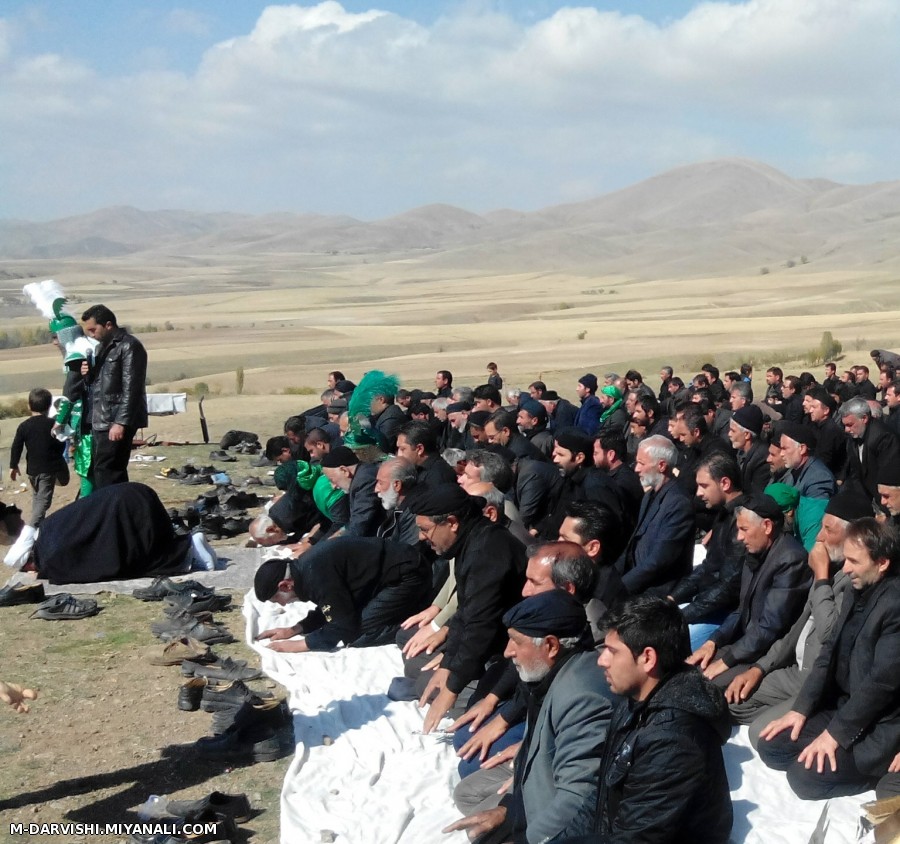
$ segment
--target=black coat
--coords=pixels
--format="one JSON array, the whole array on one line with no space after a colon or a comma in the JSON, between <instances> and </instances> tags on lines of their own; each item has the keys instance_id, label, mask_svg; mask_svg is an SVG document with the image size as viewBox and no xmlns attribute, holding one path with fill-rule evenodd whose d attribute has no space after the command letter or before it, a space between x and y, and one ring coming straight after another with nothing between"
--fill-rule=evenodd
<instances>
[{"instance_id":1,"label":"black coat","mask_svg":"<svg viewBox=\"0 0 900 844\"><path fill-rule=\"evenodd\" d=\"M572 403L565 399L560 398L557 403L551 416L548 423L548 429L552 432L556 432L565 428L574 426L576 417L578 410Z\"/></svg>"},{"instance_id":2,"label":"black coat","mask_svg":"<svg viewBox=\"0 0 900 844\"><path fill-rule=\"evenodd\" d=\"M841 667L849 682L849 696L838 702L837 711L826 729L843 748L851 750L857 767L864 775L883 776L900 743L900 594L900 578L891 575L876 585L861 611L866 614L862 627L849 646L849 664ZM839 691L836 681L840 636L854 609L855 602L849 594L844 600L839 618L821 651L793 706L796 711L808 716L826 708L832 708Z\"/></svg>"},{"instance_id":3,"label":"black coat","mask_svg":"<svg viewBox=\"0 0 900 844\"><path fill-rule=\"evenodd\" d=\"M741 577L739 605L710 637L719 650L716 655L730 667L740 664L750 664L766 653L773 643L787 633L802 611L812 584L812 573L807 564L807 553L799 541L789 534L781 533L767 551L757 556L749 555Z\"/></svg>"},{"instance_id":4,"label":"black coat","mask_svg":"<svg viewBox=\"0 0 900 844\"><path fill-rule=\"evenodd\" d=\"M816 423L810 423L816 434L816 444L813 455L823 462L836 478L842 477L845 471L847 456L847 437L839 424L830 417Z\"/></svg>"},{"instance_id":5,"label":"black coat","mask_svg":"<svg viewBox=\"0 0 900 844\"><path fill-rule=\"evenodd\" d=\"M382 451L392 454L396 451L397 437L399 430L408 420L400 407L394 404L388 406L376 417L371 417L372 425L378 439L378 444Z\"/></svg>"},{"instance_id":6,"label":"black coat","mask_svg":"<svg viewBox=\"0 0 900 844\"><path fill-rule=\"evenodd\" d=\"M146 387L147 352L138 339L120 327L113 335L98 348L92 369L88 376L91 394L91 425L94 430L107 431L114 423L135 429L147 425Z\"/></svg>"},{"instance_id":7,"label":"black coat","mask_svg":"<svg viewBox=\"0 0 900 844\"><path fill-rule=\"evenodd\" d=\"M867 425L862 440L862 457L860 457L858 441L848 438L847 449L848 456L847 465L847 480L859 484L871 499L877 496L877 482L880 466L900 462L900 441L885 425L881 420L871 419Z\"/></svg>"},{"instance_id":8,"label":"black coat","mask_svg":"<svg viewBox=\"0 0 900 844\"><path fill-rule=\"evenodd\" d=\"M595 835L574 840L586 844L726 844L732 829L733 813L722 748L731 733L728 711L721 693L695 669L687 668L667 677L644 702L624 701L613 714L603 754L598 799L598 828Z\"/></svg>"},{"instance_id":9,"label":"black coat","mask_svg":"<svg viewBox=\"0 0 900 844\"><path fill-rule=\"evenodd\" d=\"M756 439L748 452L739 451L736 456L741 473L742 490L745 494L756 493L762 493L765 488L771 481L771 475L770 468L767 462L768 448L766 444Z\"/></svg>"},{"instance_id":10,"label":"black coat","mask_svg":"<svg viewBox=\"0 0 900 844\"><path fill-rule=\"evenodd\" d=\"M715 516L705 558L688 576L679 581L670 594L678 604L689 602L682 611L689 624L702 622L715 613L734 610L739 601L741 578L747 555L745 546L737 540L735 511L743 502L745 496L741 495L718 510Z\"/></svg>"},{"instance_id":11,"label":"black coat","mask_svg":"<svg viewBox=\"0 0 900 844\"><path fill-rule=\"evenodd\" d=\"M517 459L528 459L545 462L549 462L547 455L542 452L530 439L520 433L516 432L510 436L509 440L506 447L515 454Z\"/></svg>"},{"instance_id":12,"label":"black coat","mask_svg":"<svg viewBox=\"0 0 900 844\"><path fill-rule=\"evenodd\" d=\"M465 519L461 522L457 540L446 556L455 558L454 570L456 579L458 608L448 623L448 633L441 667L450 670L447 687L451 692L460 693L468 683L484 674L485 663L492 657L502 654L508 639L507 632L502 623L502 617L507 610L520 601L526 563L526 553L523 545L504 528L479 514Z\"/></svg>"},{"instance_id":13,"label":"black coat","mask_svg":"<svg viewBox=\"0 0 900 844\"><path fill-rule=\"evenodd\" d=\"M428 484L432 486L444 483L457 483L457 476L455 470L437 454L433 454L428 456L423 464L417 467L417 483L422 484Z\"/></svg>"},{"instance_id":14,"label":"black coat","mask_svg":"<svg viewBox=\"0 0 900 844\"><path fill-rule=\"evenodd\" d=\"M528 530L535 526L551 513L558 499L563 483L563 479L556 464L526 459L517 461L514 494L514 502L518 508L520 520Z\"/></svg>"}]
</instances>

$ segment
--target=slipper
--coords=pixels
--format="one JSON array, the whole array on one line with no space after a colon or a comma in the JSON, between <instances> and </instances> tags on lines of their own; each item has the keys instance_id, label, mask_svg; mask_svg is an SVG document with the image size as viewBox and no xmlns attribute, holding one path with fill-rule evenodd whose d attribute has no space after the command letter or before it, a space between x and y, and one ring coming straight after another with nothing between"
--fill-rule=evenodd
<instances>
[{"instance_id":1,"label":"slipper","mask_svg":"<svg viewBox=\"0 0 900 844\"><path fill-rule=\"evenodd\" d=\"M29 617L47 620L76 620L95 615L100 611L96 601L91 599L77 599L69 593L60 593L41 603Z\"/></svg>"}]
</instances>

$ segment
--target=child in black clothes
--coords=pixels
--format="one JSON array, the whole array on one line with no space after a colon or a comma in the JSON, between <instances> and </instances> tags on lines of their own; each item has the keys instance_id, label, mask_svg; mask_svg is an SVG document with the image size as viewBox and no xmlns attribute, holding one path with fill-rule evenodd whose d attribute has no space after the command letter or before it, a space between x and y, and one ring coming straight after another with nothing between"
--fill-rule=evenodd
<instances>
[{"instance_id":1,"label":"child in black clothes","mask_svg":"<svg viewBox=\"0 0 900 844\"><path fill-rule=\"evenodd\" d=\"M52 402L51 393L42 387L30 390L28 400L31 417L19 425L12 444L10 454L10 477L14 482L19 475L19 462L24 447L27 451L26 472L33 490L32 511L28 524L35 529L39 527L52 502L55 485L66 486L69 481L69 470L63 457L64 443L56 439L52 433L54 422L47 414Z\"/></svg>"}]
</instances>

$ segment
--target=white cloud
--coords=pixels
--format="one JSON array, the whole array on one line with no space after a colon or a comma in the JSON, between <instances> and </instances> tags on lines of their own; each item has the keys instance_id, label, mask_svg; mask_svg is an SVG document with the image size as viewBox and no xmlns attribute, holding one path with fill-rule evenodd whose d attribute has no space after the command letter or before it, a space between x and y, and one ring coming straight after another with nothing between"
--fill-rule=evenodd
<instances>
[{"instance_id":1,"label":"white cloud","mask_svg":"<svg viewBox=\"0 0 900 844\"><path fill-rule=\"evenodd\" d=\"M150 208L181 203L206 208L324 210L378 216L430 201L448 201L474 209L538 206L606 190L680 163L728 154L762 158L794 174L869 179L897 177L892 143L900 118L895 86L899 68L900 5L892 0L752 0L742 3L702 3L682 18L660 25L643 18L588 8L566 8L526 26L496 12L467 8L427 26L378 10L353 15L335 1L312 6L269 6L248 34L210 46L193 74L154 71L104 78L81 64L55 56L19 55L0 19L0 112L15 139L3 153L16 174L5 201L18 215L47 215L126 201ZM51 170L56 192L43 195L31 173Z\"/></svg>"},{"instance_id":2,"label":"white cloud","mask_svg":"<svg viewBox=\"0 0 900 844\"><path fill-rule=\"evenodd\" d=\"M174 34L201 37L208 35L211 29L211 21L209 17L192 10L176 8L169 11L163 19L163 25L165 29Z\"/></svg>"}]
</instances>

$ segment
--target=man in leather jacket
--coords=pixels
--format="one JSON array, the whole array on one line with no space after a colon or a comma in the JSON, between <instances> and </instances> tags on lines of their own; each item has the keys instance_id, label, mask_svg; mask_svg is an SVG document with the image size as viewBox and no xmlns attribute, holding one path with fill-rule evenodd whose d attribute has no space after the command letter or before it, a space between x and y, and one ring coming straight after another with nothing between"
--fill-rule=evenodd
<instances>
[{"instance_id":1,"label":"man in leather jacket","mask_svg":"<svg viewBox=\"0 0 900 844\"><path fill-rule=\"evenodd\" d=\"M100 343L94 358L94 364L88 376L91 399L91 420L93 435L92 471L95 489L129 481L127 469L133 439L137 429L147 424L146 390L147 353L140 341L117 324L115 313L100 303L87 309L82 316L84 332Z\"/></svg>"}]
</instances>

